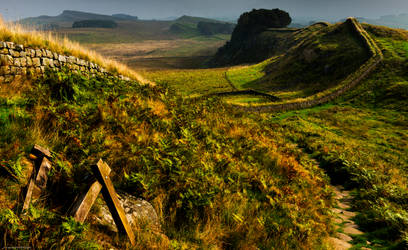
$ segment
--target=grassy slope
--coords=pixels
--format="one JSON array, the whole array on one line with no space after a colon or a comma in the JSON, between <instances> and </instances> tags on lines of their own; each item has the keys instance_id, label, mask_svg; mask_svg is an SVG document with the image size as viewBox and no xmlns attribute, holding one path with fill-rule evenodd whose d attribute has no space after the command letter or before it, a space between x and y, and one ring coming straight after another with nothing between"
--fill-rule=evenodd
<instances>
[{"instance_id":1,"label":"grassy slope","mask_svg":"<svg viewBox=\"0 0 408 250\"><path fill-rule=\"evenodd\" d=\"M0 100L0 123L1 139L0 156L2 169L7 168L15 175L20 176L20 170L24 168L24 159L33 143L40 143L57 153L49 191L52 197L64 196L64 200L53 198L49 202L36 204L27 216L16 217L19 205L16 199L19 190L17 184L6 173L1 175L1 183L7 182L9 188L2 188L1 199L5 199L8 203L1 203L0 230L6 236L8 244L30 245L34 248L43 247L47 248L59 242L63 235L78 235L70 247L89 246L89 239L101 239L106 234L91 224L87 234L82 232L85 228L59 216L62 207L66 206L83 185L81 177L98 158L103 157L113 169L113 178L117 187L150 201L155 205L163 224L163 231L170 239L170 243L152 233L148 227L142 228L137 232L139 248L155 246L189 247L294 248L302 246L323 246L322 240L331 229L328 217L330 193L321 171L314 162L281 140L270 138L271 129L255 122L249 117L233 110L214 100L196 103L185 100L160 87L151 87L104 79L87 79L69 74L51 74L46 77L27 84L3 85ZM105 246L124 247L122 242L111 239ZM36 231L29 233L28 229L36 226Z\"/></svg>"},{"instance_id":2,"label":"grassy slope","mask_svg":"<svg viewBox=\"0 0 408 250\"><path fill-rule=\"evenodd\" d=\"M356 219L368 234L354 239L354 243L364 246L367 240L376 243L377 247L394 245L403 248L408 246L407 232L408 224L408 187L407 183L408 169L408 115L407 110L408 91L407 76L404 69L408 60L408 41L406 32L381 27L365 26L384 52L385 60L382 66L378 69L356 89L347 94L335 103L312 109L275 115L266 115L269 125L279 128L277 134L298 145L308 154L319 162L320 166L324 168L334 183L345 185L356 191L355 208L361 212Z\"/></svg>"},{"instance_id":3,"label":"grassy slope","mask_svg":"<svg viewBox=\"0 0 408 250\"><path fill-rule=\"evenodd\" d=\"M50 33L44 33L32 31L29 31L18 25L14 24L4 23L0 18L0 41L13 42L17 44L21 44L27 47L35 48L48 49L54 52L65 55L70 55L96 63L103 67L110 72L118 73L136 80L147 83L139 74L122 64L104 57L90 50L83 48L79 44L66 39L62 39L53 35Z\"/></svg>"},{"instance_id":4,"label":"grassy slope","mask_svg":"<svg viewBox=\"0 0 408 250\"><path fill-rule=\"evenodd\" d=\"M230 84L225 77L226 69L222 68L217 69L191 70L170 70L150 71L142 72L143 76L149 79L159 83L168 85L175 89L180 93L184 95L191 96L196 96L204 94L209 94L219 92L231 91L235 89L230 85Z\"/></svg>"},{"instance_id":5,"label":"grassy slope","mask_svg":"<svg viewBox=\"0 0 408 250\"><path fill-rule=\"evenodd\" d=\"M284 55L270 59L255 65L232 68L227 74L230 81L239 89L247 89L249 88L270 93L283 99L287 100L309 96L334 86L342 80L349 74L355 71L364 61L368 59L368 55L362 43L353 33L349 26L345 24L339 24L326 27L313 34L309 32L310 37L300 44L293 47ZM306 32L304 31L297 36Z\"/></svg>"},{"instance_id":6,"label":"grassy slope","mask_svg":"<svg viewBox=\"0 0 408 250\"><path fill-rule=\"evenodd\" d=\"M292 143L308 157L315 159L321 167L325 169L334 183L344 184L356 192L355 209L362 212L356 219L368 234L355 239L355 244L364 245L367 239L379 246L403 245L408 243L406 227L408 228L407 199L408 189L407 185L408 167L408 122L407 111L408 89L406 69L408 58L408 34L404 31L366 25L364 27L376 41L384 52L385 60L373 74L356 88L335 102L315 108L287 113L256 116L250 116L263 126L273 128L270 136L276 139L286 138L286 143ZM246 66L233 68L228 71L228 77L238 88L246 83L265 76L261 70L268 61L254 66ZM186 78L183 85L173 85L175 78L180 83L184 82L181 76L168 79L169 86L181 88L186 92L195 85ZM233 98L224 98L230 102L260 102L248 96ZM204 72L197 71L197 75ZM213 75L214 80L217 75Z\"/></svg>"}]
</instances>

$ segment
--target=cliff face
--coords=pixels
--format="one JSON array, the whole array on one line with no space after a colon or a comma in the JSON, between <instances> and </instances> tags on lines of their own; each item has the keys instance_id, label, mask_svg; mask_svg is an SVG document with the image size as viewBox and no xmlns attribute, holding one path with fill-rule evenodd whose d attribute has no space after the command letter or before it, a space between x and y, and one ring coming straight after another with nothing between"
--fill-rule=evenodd
<instances>
[{"instance_id":1,"label":"cliff face","mask_svg":"<svg viewBox=\"0 0 408 250\"><path fill-rule=\"evenodd\" d=\"M240 18L232 34L231 41L221 48L219 50L211 62L211 65L216 66L232 65L237 64L258 62L266 59L272 55L286 43L284 41L286 36L297 29L283 29L293 21L287 12L278 9L268 10L262 9L244 13ZM274 32L270 30L274 28Z\"/></svg>"}]
</instances>

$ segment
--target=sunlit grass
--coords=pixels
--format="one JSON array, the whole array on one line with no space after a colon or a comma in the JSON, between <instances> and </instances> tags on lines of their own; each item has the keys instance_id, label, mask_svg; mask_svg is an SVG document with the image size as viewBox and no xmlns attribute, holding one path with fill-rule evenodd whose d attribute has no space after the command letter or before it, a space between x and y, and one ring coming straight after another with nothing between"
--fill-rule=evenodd
<instances>
[{"instance_id":1,"label":"sunlit grass","mask_svg":"<svg viewBox=\"0 0 408 250\"><path fill-rule=\"evenodd\" d=\"M181 93L188 96L196 96L214 93L219 92L232 91L234 89L225 77L225 74L227 69L223 68L217 68L219 69L177 70L169 70L147 71L142 72L143 76L148 79L155 82L167 85Z\"/></svg>"}]
</instances>

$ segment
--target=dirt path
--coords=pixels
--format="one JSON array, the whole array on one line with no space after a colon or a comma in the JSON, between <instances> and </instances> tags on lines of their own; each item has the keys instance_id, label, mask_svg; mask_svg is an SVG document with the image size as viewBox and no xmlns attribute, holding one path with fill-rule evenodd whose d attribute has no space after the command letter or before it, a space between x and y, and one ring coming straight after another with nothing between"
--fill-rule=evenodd
<instances>
[{"instance_id":1,"label":"dirt path","mask_svg":"<svg viewBox=\"0 0 408 250\"><path fill-rule=\"evenodd\" d=\"M351 205L350 205L352 197L349 192L345 190L340 186L335 186L335 198L337 201L337 208L333 208L333 212L335 216L336 229L337 233L334 237L330 237L329 240L335 250L341 250L348 249L352 247L351 240L352 242L352 237L350 236L363 234L363 232L359 230L358 226L355 222L351 220L357 213L350 211ZM369 249L368 247L364 249Z\"/></svg>"}]
</instances>

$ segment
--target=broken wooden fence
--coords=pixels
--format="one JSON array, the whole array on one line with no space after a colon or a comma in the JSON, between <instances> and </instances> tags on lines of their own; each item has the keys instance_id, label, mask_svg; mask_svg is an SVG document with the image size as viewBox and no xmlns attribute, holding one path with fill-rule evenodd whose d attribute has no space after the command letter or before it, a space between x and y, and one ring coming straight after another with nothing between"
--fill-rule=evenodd
<instances>
[{"instance_id":1,"label":"broken wooden fence","mask_svg":"<svg viewBox=\"0 0 408 250\"><path fill-rule=\"evenodd\" d=\"M125 212L118 199L118 197L111 180L109 176L111 171L110 167L100 159L96 165L92 167L92 171L95 178L89 185L87 191L76 199L72 208L69 213L77 221L83 223L96 200L100 192L101 192L118 229L119 233L126 234L133 246L135 243L135 237L131 227L127 219ZM34 167L27 189L23 207L23 211L28 208L32 200L38 199L45 188L48 180L47 175L51 168L51 160L52 156L49 150L35 144L29 157L34 161ZM68 239L72 240L73 238Z\"/></svg>"}]
</instances>

